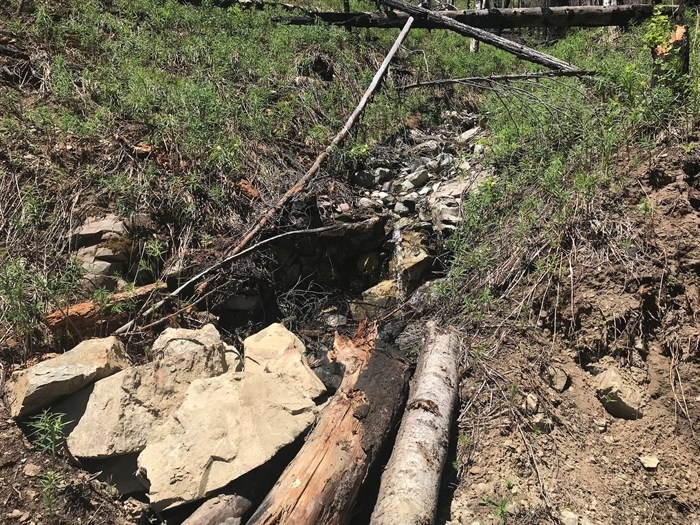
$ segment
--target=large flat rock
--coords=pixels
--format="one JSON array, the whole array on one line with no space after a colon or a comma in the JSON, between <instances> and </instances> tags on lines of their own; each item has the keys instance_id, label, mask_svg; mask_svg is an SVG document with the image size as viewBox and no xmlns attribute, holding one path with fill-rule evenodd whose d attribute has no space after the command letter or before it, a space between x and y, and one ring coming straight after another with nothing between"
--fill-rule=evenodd
<instances>
[{"instance_id":1,"label":"large flat rock","mask_svg":"<svg viewBox=\"0 0 700 525\"><path fill-rule=\"evenodd\" d=\"M292 442L312 424L318 410L311 397L298 381L288 375L238 373L230 372L217 377L197 380L192 383L181 406L173 414L166 424L155 430L148 445L139 456L139 470L150 482L150 503L153 508L160 511L203 498L272 458L282 447Z\"/></svg>"},{"instance_id":2,"label":"large flat rock","mask_svg":"<svg viewBox=\"0 0 700 525\"><path fill-rule=\"evenodd\" d=\"M156 426L164 422L180 405L190 384L196 379L219 376L228 370L225 348L213 326L197 330L167 330L154 344L156 360L146 365L130 368L98 382L68 399L57 410L66 413L66 420L78 421L68 436L67 444L70 451L75 457L90 458L100 458L135 453L143 450Z\"/></svg>"},{"instance_id":3,"label":"large flat rock","mask_svg":"<svg viewBox=\"0 0 700 525\"><path fill-rule=\"evenodd\" d=\"M74 348L57 357L39 363L27 369L14 373L5 385L5 398L10 410L12 417L21 417L35 412L47 406L59 398L76 392L93 382L116 373L131 366L122 344L115 336L101 339L93 339L82 342Z\"/></svg>"},{"instance_id":4,"label":"large flat rock","mask_svg":"<svg viewBox=\"0 0 700 525\"><path fill-rule=\"evenodd\" d=\"M305 347L299 338L279 323L274 323L244 341L245 371L252 374L261 373L275 373L287 375L294 379L313 398L318 397L325 392L325 386L309 367L305 355Z\"/></svg>"}]
</instances>

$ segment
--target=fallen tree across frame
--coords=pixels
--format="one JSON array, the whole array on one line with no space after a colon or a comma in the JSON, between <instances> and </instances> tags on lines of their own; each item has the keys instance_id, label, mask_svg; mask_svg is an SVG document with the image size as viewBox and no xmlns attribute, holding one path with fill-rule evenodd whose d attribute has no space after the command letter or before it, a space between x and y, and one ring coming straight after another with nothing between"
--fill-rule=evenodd
<instances>
[{"instance_id":1,"label":"fallen tree across frame","mask_svg":"<svg viewBox=\"0 0 700 525\"><path fill-rule=\"evenodd\" d=\"M380 0L381 3L410 15L409 19L416 21L426 21L434 24L438 27L450 30L464 36L473 38L507 52L521 59L535 63L554 70L573 71L580 69L573 65L555 57L487 31L461 23L453 19L439 15L432 11L400 0Z\"/></svg>"},{"instance_id":2,"label":"fallen tree across frame","mask_svg":"<svg viewBox=\"0 0 700 525\"><path fill-rule=\"evenodd\" d=\"M623 26L649 18L653 13L654 5L635 4L615 6L575 6L543 8L493 9L452 11L433 11L435 15L442 16L473 27L485 29L503 29L533 27L586 27ZM275 21L290 25L313 25L319 22L347 27L370 28L402 28L409 16L403 12L318 12L296 17L276 17ZM426 19L417 18L413 25L414 28L433 29L444 29L442 25ZM674 6L658 6L662 14L671 15Z\"/></svg>"}]
</instances>

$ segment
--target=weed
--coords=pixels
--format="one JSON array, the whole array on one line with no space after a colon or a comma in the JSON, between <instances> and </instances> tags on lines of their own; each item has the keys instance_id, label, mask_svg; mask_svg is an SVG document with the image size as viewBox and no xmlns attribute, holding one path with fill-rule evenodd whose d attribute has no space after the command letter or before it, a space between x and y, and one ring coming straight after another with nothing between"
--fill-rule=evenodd
<instances>
[{"instance_id":1,"label":"weed","mask_svg":"<svg viewBox=\"0 0 700 525\"><path fill-rule=\"evenodd\" d=\"M46 515L51 518L55 516L55 509L58 496L66 487L62 476L56 472L51 470L44 473L39 480L42 502Z\"/></svg>"},{"instance_id":2,"label":"weed","mask_svg":"<svg viewBox=\"0 0 700 525\"><path fill-rule=\"evenodd\" d=\"M34 443L43 451L55 457L58 455L58 451L65 441L64 428L71 422L62 420L66 414L58 413L53 413L45 409L41 414L33 417L33 421L28 425L33 431Z\"/></svg>"},{"instance_id":3,"label":"weed","mask_svg":"<svg viewBox=\"0 0 700 525\"><path fill-rule=\"evenodd\" d=\"M469 435L465 434L460 434L458 437L458 444L462 446L468 446L470 443L471 439Z\"/></svg>"}]
</instances>

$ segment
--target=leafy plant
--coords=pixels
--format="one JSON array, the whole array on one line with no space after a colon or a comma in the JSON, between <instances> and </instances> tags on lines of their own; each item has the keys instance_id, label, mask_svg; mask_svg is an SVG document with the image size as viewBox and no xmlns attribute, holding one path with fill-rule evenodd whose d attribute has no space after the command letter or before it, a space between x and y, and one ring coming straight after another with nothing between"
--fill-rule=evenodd
<instances>
[{"instance_id":1,"label":"leafy plant","mask_svg":"<svg viewBox=\"0 0 700 525\"><path fill-rule=\"evenodd\" d=\"M57 456L60 448L65 442L64 428L72 422L63 420L65 414L59 413L53 413L48 410L44 410L41 414L33 417L33 421L28 425L33 431L34 443L43 451L53 456Z\"/></svg>"},{"instance_id":2,"label":"leafy plant","mask_svg":"<svg viewBox=\"0 0 700 525\"><path fill-rule=\"evenodd\" d=\"M42 503L47 516L51 517L55 516L55 509L58 495L64 490L66 486L62 476L58 473L52 470L43 473L40 479L40 487Z\"/></svg>"}]
</instances>

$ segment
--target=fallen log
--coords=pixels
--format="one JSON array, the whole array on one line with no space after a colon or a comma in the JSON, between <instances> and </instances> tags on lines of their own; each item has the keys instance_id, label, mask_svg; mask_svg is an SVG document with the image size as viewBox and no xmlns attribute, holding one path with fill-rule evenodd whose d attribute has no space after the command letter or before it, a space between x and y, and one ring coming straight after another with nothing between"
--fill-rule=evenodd
<instances>
[{"instance_id":1,"label":"fallen log","mask_svg":"<svg viewBox=\"0 0 700 525\"><path fill-rule=\"evenodd\" d=\"M338 391L321 413L315 426L301 450L290 464L249 521L248 525L279 524L312 525L344 524L349 522L356 497L368 470L379 454L397 422L406 397L409 374L408 365L403 361L394 357L384 348L374 348L374 338L372 334L366 339L352 341L337 334L334 349L335 358L346 366L346 373Z\"/></svg>"},{"instance_id":2,"label":"fallen log","mask_svg":"<svg viewBox=\"0 0 700 525\"><path fill-rule=\"evenodd\" d=\"M495 34L470 26L415 5L409 4L401 0L378 0L383 4L409 14L417 20L425 20L443 28L451 30L461 35L473 38L496 47L512 54L519 58L556 70L575 70L580 69L566 62L521 44L512 41Z\"/></svg>"},{"instance_id":3,"label":"fallen log","mask_svg":"<svg viewBox=\"0 0 700 525\"><path fill-rule=\"evenodd\" d=\"M433 11L435 15L442 16L476 28L489 29L504 29L534 27L584 27L623 26L649 18L653 13L654 5L640 5L587 6L576 6L540 8L498 9L487 9L455 11ZM275 17L275 21L290 25L314 25L320 22L332 25L363 28L398 28L404 25L409 15L399 12L319 12L297 17ZM445 27L425 19L416 18L413 28L432 29L441 29ZM663 15L671 15L674 6L658 6Z\"/></svg>"},{"instance_id":4,"label":"fallen log","mask_svg":"<svg viewBox=\"0 0 700 525\"><path fill-rule=\"evenodd\" d=\"M423 347L412 383L406 408L390 460L382 476L378 499L370 521L370 525L428 525L434 523L442 474L448 450L450 426L458 398L458 384L459 342L455 333L439 333L434 322L429 322L428 327L429 336Z\"/></svg>"},{"instance_id":5,"label":"fallen log","mask_svg":"<svg viewBox=\"0 0 700 525\"><path fill-rule=\"evenodd\" d=\"M459 84L487 83L500 82L510 82L524 80L535 80L544 78L561 77L571 77L594 76L596 73L592 71L576 70L572 71L552 71L506 75L495 75L483 77L466 77L451 79L442 79L431 81L425 81L398 87L397 90L405 90L423 87L436 87L448 85Z\"/></svg>"},{"instance_id":6,"label":"fallen log","mask_svg":"<svg viewBox=\"0 0 700 525\"><path fill-rule=\"evenodd\" d=\"M63 309L58 309L48 314L42 319L43 323L53 335L67 333L75 337L83 338L100 333L107 333L111 326L121 324L132 310L136 309L157 291L166 287L165 283L154 283L131 290L113 294L102 304L92 300L82 302Z\"/></svg>"}]
</instances>

